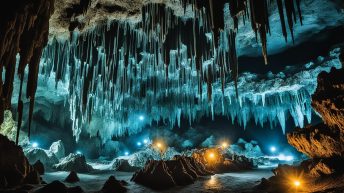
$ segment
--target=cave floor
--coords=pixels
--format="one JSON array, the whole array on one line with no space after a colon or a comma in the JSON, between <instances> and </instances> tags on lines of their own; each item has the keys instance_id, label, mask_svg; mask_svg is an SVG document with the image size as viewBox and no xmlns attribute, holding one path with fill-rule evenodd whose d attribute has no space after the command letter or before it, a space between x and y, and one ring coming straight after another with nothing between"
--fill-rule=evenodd
<instances>
[{"instance_id":1,"label":"cave floor","mask_svg":"<svg viewBox=\"0 0 344 193\"><path fill-rule=\"evenodd\" d=\"M231 173L219 174L211 176L203 177L199 179L193 184L187 186L181 187L176 187L168 190L162 191L155 191L130 181L133 173L125 172L103 171L99 171L88 174L78 174L80 182L72 184L64 183L68 186L81 186L85 192L89 192L91 193L99 191L102 187L105 182L111 175L115 175L116 179L121 180L126 180L129 184L127 187L129 193L148 193L161 192L170 193L174 192L183 193L190 193L194 192L209 193L219 192L224 193L237 193L241 192L252 191L252 188L260 182L261 178L268 178L272 176L271 168L265 168L263 169L258 169L247 171ZM42 176L44 180L49 183L55 180L59 180L63 182L69 172L49 172Z\"/></svg>"}]
</instances>

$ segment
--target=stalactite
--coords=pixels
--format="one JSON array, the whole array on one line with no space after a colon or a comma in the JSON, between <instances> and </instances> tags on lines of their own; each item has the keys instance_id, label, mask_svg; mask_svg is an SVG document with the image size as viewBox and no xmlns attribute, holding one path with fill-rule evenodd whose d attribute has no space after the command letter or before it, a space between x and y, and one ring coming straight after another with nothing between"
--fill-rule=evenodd
<instances>
[{"instance_id":1,"label":"stalactite","mask_svg":"<svg viewBox=\"0 0 344 193\"><path fill-rule=\"evenodd\" d=\"M3 110L11 108L11 97L12 95L16 56L19 51L20 57L20 61L18 65L18 74L22 77L26 65L29 63L29 74L27 88L27 96L33 101L36 89L37 85L37 79L39 62L42 51L47 42L50 16L53 12L54 0L41 0L29 2L21 0L16 2L6 1L6 6L3 6L0 12L0 35L0 63L1 75L4 68L6 69L4 86L1 81L0 88L0 94L1 98L0 103L0 122L3 122ZM18 112L19 114L19 118L18 123L21 123L22 103L19 102ZM33 102L31 105L33 110Z\"/></svg>"},{"instance_id":2,"label":"stalactite","mask_svg":"<svg viewBox=\"0 0 344 193\"><path fill-rule=\"evenodd\" d=\"M216 105L213 101L218 99L220 89L222 104L237 105L234 109L229 109L224 105L220 109L222 114L228 114L232 117L238 117L238 121L245 125L250 118L248 114L258 112L238 112L244 100L239 94L238 87L238 64L235 39L240 17L245 21L250 18L253 31L260 37L264 59L267 64L267 38L266 34L270 32L268 6L272 4L265 0L181 0L181 4L184 8L184 13L187 6L191 5L194 13L194 18L187 19L175 16L172 10L163 4L146 4L142 9L142 22L135 24L115 21L95 27L94 31L88 31L71 37L70 41L62 41L52 40L50 45L45 48L41 57L41 50L47 41L49 17L52 11L53 1L36 1L32 9L37 8L34 14L23 11L23 15L14 16L16 9L25 9L18 7L12 7L7 15L2 13L0 33L4 34L0 39L0 76L5 69L5 84L0 83L0 113L10 107L10 102L14 70L13 65L16 53L20 52L20 61L18 67L19 78L24 78L24 70L29 63L28 82L25 95L30 99L29 120L29 129L31 124L37 84L38 62L41 58L42 68L40 72L48 77L54 71L57 86L57 81L67 81L69 86L69 98L71 118L73 123L73 133L78 140L81 129L100 117L108 122L103 127L116 128L118 136L129 131L125 128L130 128L135 132L143 126L132 120L135 114L127 109L139 110L152 116L147 121L157 120L165 114L172 118L168 120L172 126L182 114L188 116L190 124L196 118L197 108L205 109L202 113L211 115L218 114ZM285 8L290 30L296 17L293 1L285 0L284 8L281 0L277 0L282 28L285 26L283 12ZM224 13L224 4L229 2L229 11L234 23L234 29L225 28ZM23 104L20 92L18 100L18 125L20 128ZM310 114L302 104L298 104L300 108L293 107L292 114ZM81 0L78 9L84 13L90 4L90 0ZM262 115L255 121L261 124L268 119L269 115ZM166 112L162 109L168 109L171 104L177 105L178 110ZM296 0L296 4L301 20L300 0ZM234 89L229 89L230 77L234 82ZM270 101L263 96L262 100L263 106ZM278 118L282 121L285 114L281 113ZM286 38L286 30L282 29L283 34ZM301 124L301 120L296 120L296 124ZM273 124L273 117L268 120ZM11 33L13 29L19 33ZM0 114L0 122L4 115ZM12 22L3 22L8 19Z\"/></svg>"}]
</instances>

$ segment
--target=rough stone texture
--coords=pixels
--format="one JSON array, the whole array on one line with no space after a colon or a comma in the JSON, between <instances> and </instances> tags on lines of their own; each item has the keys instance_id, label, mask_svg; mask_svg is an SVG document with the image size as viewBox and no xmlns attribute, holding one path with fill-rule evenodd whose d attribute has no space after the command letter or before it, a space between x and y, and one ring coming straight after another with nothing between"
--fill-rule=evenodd
<instances>
[{"instance_id":1,"label":"rough stone texture","mask_svg":"<svg viewBox=\"0 0 344 193\"><path fill-rule=\"evenodd\" d=\"M43 163L46 168L51 168L53 165L58 163L58 160L55 155L48 151L40 148L31 148L27 149L24 149L25 154L28 159L30 163L34 163L39 160Z\"/></svg>"},{"instance_id":2,"label":"rough stone texture","mask_svg":"<svg viewBox=\"0 0 344 193\"><path fill-rule=\"evenodd\" d=\"M314 126L309 126L305 128L301 129L300 128L296 129L292 132L287 135L288 142L293 146L299 151L303 153L312 158L331 157L336 155L343 156L344 154L344 137L343 133L336 129L332 129L322 123Z\"/></svg>"},{"instance_id":3,"label":"rough stone texture","mask_svg":"<svg viewBox=\"0 0 344 193\"><path fill-rule=\"evenodd\" d=\"M49 151L55 155L56 157L56 158L60 159L64 157L65 157L65 148L63 143L60 139L59 141L53 142L49 149Z\"/></svg>"},{"instance_id":4,"label":"rough stone texture","mask_svg":"<svg viewBox=\"0 0 344 193\"><path fill-rule=\"evenodd\" d=\"M86 159L84 155L79 154L75 154L71 153L66 157L61 160L60 163L54 165L53 167L58 170L69 171L73 171L82 173L83 172L89 172L93 170L93 168L89 165L86 163Z\"/></svg>"},{"instance_id":5,"label":"rough stone texture","mask_svg":"<svg viewBox=\"0 0 344 193\"><path fill-rule=\"evenodd\" d=\"M118 0L89 0L85 1L73 0L66 0L62 1L55 1L55 10L54 14L50 17L50 30L49 28L50 35L54 35L69 34L69 30L73 30L76 28L80 31L94 27L98 24L113 20L129 21L133 22L137 22L141 20L141 9L145 4L152 3L163 3L170 7L175 11L177 15L181 15L184 12L178 0L173 0L172 1L166 0L132 0L128 1Z\"/></svg>"},{"instance_id":6,"label":"rough stone texture","mask_svg":"<svg viewBox=\"0 0 344 193\"><path fill-rule=\"evenodd\" d=\"M344 115L344 68L337 70L333 68L330 73L320 73L318 77L318 85L316 91L312 97L312 105L316 111L320 114L324 122L314 126L309 126L303 129L298 128L287 135L288 142L299 151L309 156L312 159L304 161L298 166L281 165L273 171L275 175L267 181L264 179L258 188L264 189L264 192L279 192L285 190L285 180L292 175L302 175L303 180L307 179L304 183L303 188L309 192L343 192L344 188L343 180L344 176ZM340 60L344 65L344 53L342 48L340 56Z\"/></svg>"},{"instance_id":7,"label":"rough stone texture","mask_svg":"<svg viewBox=\"0 0 344 193\"><path fill-rule=\"evenodd\" d=\"M103 193L122 193L127 192L127 189L122 182L117 180L114 176L110 176L108 180L105 183L103 187L100 192Z\"/></svg>"},{"instance_id":8,"label":"rough stone texture","mask_svg":"<svg viewBox=\"0 0 344 193\"><path fill-rule=\"evenodd\" d=\"M318 85L316 91L312 96L312 106L321 116L324 122L325 123L307 127L304 129L297 129L287 135L288 141L293 146L299 151L306 154L312 158L339 156L344 156L344 68L337 70L332 68L330 73L323 72L318 75ZM343 62L343 49L339 59Z\"/></svg>"},{"instance_id":9,"label":"rough stone texture","mask_svg":"<svg viewBox=\"0 0 344 193\"><path fill-rule=\"evenodd\" d=\"M39 160L37 161L33 164L34 169L41 175L44 175L45 171L45 169L43 163Z\"/></svg>"},{"instance_id":10,"label":"rough stone texture","mask_svg":"<svg viewBox=\"0 0 344 193\"><path fill-rule=\"evenodd\" d=\"M206 170L202 163L198 162L193 158L180 156L175 156L174 160L169 160L165 161L161 160L157 161L158 160L152 160L148 161L143 169L139 171L134 174L131 180L135 182L154 189L160 190L167 189L173 187L177 185L184 186L192 183L200 176L211 175L212 173Z\"/></svg>"},{"instance_id":11,"label":"rough stone texture","mask_svg":"<svg viewBox=\"0 0 344 193\"><path fill-rule=\"evenodd\" d=\"M71 171L69 175L66 177L65 181L69 183L74 183L80 181L80 180L76 172L75 171Z\"/></svg>"},{"instance_id":12,"label":"rough stone texture","mask_svg":"<svg viewBox=\"0 0 344 193\"><path fill-rule=\"evenodd\" d=\"M0 134L0 178L2 182L3 180L2 184L7 184L3 182L6 181L8 186L10 187L15 186L21 184L24 179L29 173L33 171L33 169L30 165L26 157L25 157L21 147L20 146L16 146L14 142L9 140L8 138Z\"/></svg>"},{"instance_id":13,"label":"rough stone texture","mask_svg":"<svg viewBox=\"0 0 344 193\"><path fill-rule=\"evenodd\" d=\"M344 132L344 69L338 70L332 69L330 73L324 73L319 74L318 79L318 86L316 91L312 97L312 105L315 110L320 114L325 124L332 128L336 128L340 129L343 134ZM343 54L339 57L343 60Z\"/></svg>"},{"instance_id":14,"label":"rough stone texture","mask_svg":"<svg viewBox=\"0 0 344 193\"><path fill-rule=\"evenodd\" d=\"M123 159L116 159L113 161L112 168L115 169L117 171L130 172L134 172L140 169L140 167L131 166L128 161L129 160Z\"/></svg>"}]
</instances>

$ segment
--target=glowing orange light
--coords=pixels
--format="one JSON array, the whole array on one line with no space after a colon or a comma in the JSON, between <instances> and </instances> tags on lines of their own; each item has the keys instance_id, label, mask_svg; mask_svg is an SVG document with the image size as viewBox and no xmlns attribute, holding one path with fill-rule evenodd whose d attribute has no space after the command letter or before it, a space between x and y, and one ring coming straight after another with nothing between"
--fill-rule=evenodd
<instances>
[{"instance_id":1,"label":"glowing orange light","mask_svg":"<svg viewBox=\"0 0 344 193\"><path fill-rule=\"evenodd\" d=\"M222 146L223 148L227 148L228 147L228 143L224 142L223 141Z\"/></svg>"},{"instance_id":2,"label":"glowing orange light","mask_svg":"<svg viewBox=\"0 0 344 193\"><path fill-rule=\"evenodd\" d=\"M213 159L214 157L215 159L215 154L214 153L210 153L209 156L209 158Z\"/></svg>"},{"instance_id":3,"label":"glowing orange light","mask_svg":"<svg viewBox=\"0 0 344 193\"><path fill-rule=\"evenodd\" d=\"M161 143L157 143L156 145L159 149L160 147L161 149L162 145Z\"/></svg>"},{"instance_id":4,"label":"glowing orange light","mask_svg":"<svg viewBox=\"0 0 344 193\"><path fill-rule=\"evenodd\" d=\"M299 187L301 184L301 182L297 180L296 179L293 183L295 187Z\"/></svg>"}]
</instances>

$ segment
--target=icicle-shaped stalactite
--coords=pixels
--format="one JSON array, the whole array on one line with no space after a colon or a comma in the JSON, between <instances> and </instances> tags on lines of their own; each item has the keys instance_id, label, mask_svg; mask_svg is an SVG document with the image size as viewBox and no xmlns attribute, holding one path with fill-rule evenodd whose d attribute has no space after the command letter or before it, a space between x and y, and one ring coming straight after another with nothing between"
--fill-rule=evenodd
<instances>
[{"instance_id":1,"label":"icicle-shaped stalactite","mask_svg":"<svg viewBox=\"0 0 344 193\"><path fill-rule=\"evenodd\" d=\"M20 57L20 61L18 65L18 76L23 80L24 70L27 65L29 70L26 93L27 98L30 100L30 106L29 113L32 114L32 112L37 84L37 79L40 59L42 51L48 40L49 20L50 16L53 12L54 6L54 0L40 0L29 2L20 0L22 1L5 1L6 6L2 6L0 13L0 66L0 97L0 122L3 122L3 113L5 109L10 109L16 63L16 56L19 51ZM20 129L23 110L22 99L18 98L18 130ZM4 82L2 82L2 72L5 72ZM22 87L22 83L19 96L21 97ZM31 124L32 115L30 116L29 120ZM18 135L17 137L17 144L18 142ZM17 134L19 135L19 130Z\"/></svg>"},{"instance_id":2,"label":"icicle-shaped stalactite","mask_svg":"<svg viewBox=\"0 0 344 193\"><path fill-rule=\"evenodd\" d=\"M162 4L147 4L143 9L141 23L130 23L114 21L104 25L100 25L89 31L81 34L74 33L70 41L52 40L44 50L42 57L40 73L47 78L52 77L69 85L69 102L74 135L78 138L83 129L91 135L99 135L105 140L114 136L138 133L145 124L162 119L168 126L180 125L181 116L187 118L190 124L201 117L206 116L224 115L246 127L249 121L253 121L261 125L270 124L271 128L279 124L284 131L287 119L291 117L297 125L302 126L305 121L310 121L312 111L309 102L310 96L314 91L317 73L332 67L333 63L326 63L312 69L303 69L303 72L293 71L286 75L282 73L261 77L257 75L246 73L239 77L235 38L238 32L236 25L230 26L225 22L218 32L217 40L215 40L214 31L210 16L207 11L208 0L204 1L189 1L194 7L194 18L189 19L174 16L173 11ZM236 8L231 8L227 5L221 15L229 14L231 18L249 17L249 0L242 2L238 0ZM267 15L253 20L258 34L262 25L256 25L258 21L264 25L265 32L269 32ZM264 15L268 4L261 4L260 10ZM290 86L283 86L285 81L290 82Z\"/></svg>"}]
</instances>

